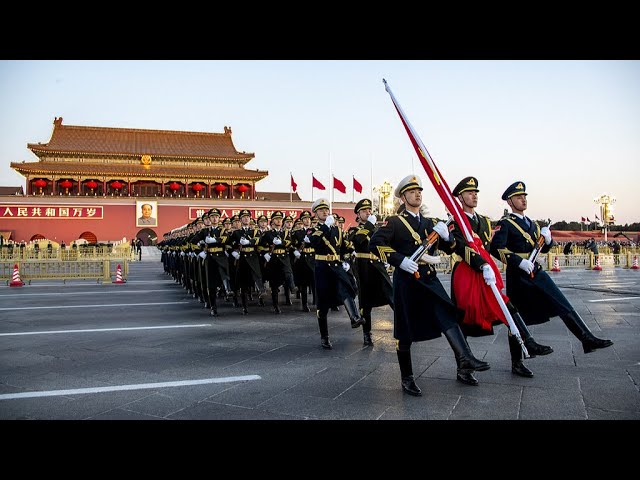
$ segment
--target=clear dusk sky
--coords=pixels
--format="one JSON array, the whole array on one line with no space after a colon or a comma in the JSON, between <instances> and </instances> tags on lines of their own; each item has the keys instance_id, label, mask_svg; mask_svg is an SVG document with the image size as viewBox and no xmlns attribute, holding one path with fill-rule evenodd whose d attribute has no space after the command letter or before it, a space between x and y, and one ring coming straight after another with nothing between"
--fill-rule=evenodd
<instances>
[{"instance_id":1,"label":"clear dusk sky","mask_svg":"<svg viewBox=\"0 0 640 480\"><path fill-rule=\"evenodd\" d=\"M216 132L230 125L236 150L256 153L247 168L269 170L269 176L258 184L258 191L289 191L291 171L302 199L312 201L311 174L328 187L326 191L313 190L313 199L329 194L331 172L347 186L347 195L334 190L334 201L352 201L352 175L365 187L362 195L355 193L355 201L370 194L370 187L386 180L394 184L410 173L422 174L425 201L432 215L444 216L444 208L424 174L381 80L385 78L451 188L466 175L477 176L480 185L479 212L498 219L506 205L499 196L516 179L527 183L530 218L577 221L584 215L593 218L598 210L593 198L605 193L618 199L612 207L618 224L640 221L637 192L640 183L640 61L417 61L294 61L78 61L0 61L0 186L24 186L25 179L10 168L10 161L37 161L26 143L49 142L56 115L67 125Z\"/></svg>"}]
</instances>

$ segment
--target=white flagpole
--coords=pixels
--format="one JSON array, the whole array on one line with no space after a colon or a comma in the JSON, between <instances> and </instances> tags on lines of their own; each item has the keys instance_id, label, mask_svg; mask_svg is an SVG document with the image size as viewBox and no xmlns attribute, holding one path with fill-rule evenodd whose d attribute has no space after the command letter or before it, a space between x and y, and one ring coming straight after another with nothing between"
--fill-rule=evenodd
<instances>
[{"instance_id":1,"label":"white flagpole","mask_svg":"<svg viewBox=\"0 0 640 480\"><path fill-rule=\"evenodd\" d=\"M292 203L292 173L290 170L290 203Z\"/></svg>"},{"instance_id":2,"label":"white flagpole","mask_svg":"<svg viewBox=\"0 0 640 480\"><path fill-rule=\"evenodd\" d=\"M312 196L311 200L313 204L313 202L314 193L313 190L314 190L313 181L314 175L312 171L312 186L311 193L312 191Z\"/></svg>"},{"instance_id":3,"label":"white flagpole","mask_svg":"<svg viewBox=\"0 0 640 480\"><path fill-rule=\"evenodd\" d=\"M330 187L331 189L330 196L330 200L329 207L330 213L332 213L333 193L333 181L331 161L331 153L329 153L329 176L331 183Z\"/></svg>"},{"instance_id":4,"label":"white flagpole","mask_svg":"<svg viewBox=\"0 0 640 480\"><path fill-rule=\"evenodd\" d=\"M352 177L352 203L354 203L355 190L354 185L355 176L353 174Z\"/></svg>"},{"instance_id":5,"label":"white flagpole","mask_svg":"<svg viewBox=\"0 0 640 480\"><path fill-rule=\"evenodd\" d=\"M373 154L371 151L370 158L370 199L373 203Z\"/></svg>"}]
</instances>

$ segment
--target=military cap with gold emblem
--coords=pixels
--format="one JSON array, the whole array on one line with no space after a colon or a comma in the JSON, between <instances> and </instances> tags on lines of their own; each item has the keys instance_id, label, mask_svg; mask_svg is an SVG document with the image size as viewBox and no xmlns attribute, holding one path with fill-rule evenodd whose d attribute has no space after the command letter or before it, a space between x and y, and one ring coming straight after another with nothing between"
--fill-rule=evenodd
<instances>
[{"instance_id":1,"label":"military cap with gold emblem","mask_svg":"<svg viewBox=\"0 0 640 480\"><path fill-rule=\"evenodd\" d=\"M232 220L228 217L224 219L222 223L223 223L223 225L231 224Z\"/></svg>"},{"instance_id":2,"label":"military cap with gold emblem","mask_svg":"<svg viewBox=\"0 0 640 480\"><path fill-rule=\"evenodd\" d=\"M238 221L240 221L240 216L238 215L233 215L231 218L232 223L233 222Z\"/></svg>"},{"instance_id":3,"label":"military cap with gold emblem","mask_svg":"<svg viewBox=\"0 0 640 480\"><path fill-rule=\"evenodd\" d=\"M462 179L456 186L453 190L452 193L453 196L457 196L464 192L470 191L474 191L478 192L478 181L474 176L469 176Z\"/></svg>"},{"instance_id":4,"label":"military cap with gold emblem","mask_svg":"<svg viewBox=\"0 0 640 480\"><path fill-rule=\"evenodd\" d=\"M247 216L251 217L251 214L249 210L245 209L242 209L239 214L239 218L242 218L243 216Z\"/></svg>"},{"instance_id":5,"label":"military cap with gold emblem","mask_svg":"<svg viewBox=\"0 0 640 480\"><path fill-rule=\"evenodd\" d=\"M341 215L336 214L335 216L336 218L336 222L344 224L345 222L345 217L339 216Z\"/></svg>"},{"instance_id":6,"label":"military cap with gold emblem","mask_svg":"<svg viewBox=\"0 0 640 480\"><path fill-rule=\"evenodd\" d=\"M310 211L306 211L306 210L300 214L299 219L310 218L312 217L312 215Z\"/></svg>"},{"instance_id":7,"label":"military cap with gold emblem","mask_svg":"<svg viewBox=\"0 0 640 480\"><path fill-rule=\"evenodd\" d=\"M517 181L510 185L505 191L502 195L502 200L507 200L512 197L518 195L527 195L526 191L526 187L524 183L520 181Z\"/></svg>"},{"instance_id":8,"label":"military cap with gold emblem","mask_svg":"<svg viewBox=\"0 0 640 480\"><path fill-rule=\"evenodd\" d=\"M273 220L277 218L283 218L284 216L282 212L280 211L275 211L271 213L270 220Z\"/></svg>"},{"instance_id":9,"label":"military cap with gold emblem","mask_svg":"<svg viewBox=\"0 0 640 480\"><path fill-rule=\"evenodd\" d=\"M215 216L213 215L221 216L221 212L216 208L211 208L208 213L209 216Z\"/></svg>"},{"instance_id":10,"label":"military cap with gold emblem","mask_svg":"<svg viewBox=\"0 0 640 480\"><path fill-rule=\"evenodd\" d=\"M302 225L303 223L301 219L299 218L297 218L294 222L294 226Z\"/></svg>"},{"instance_id":11,"label":"military cap with gold emblem","mask_svg":"<svg viewBox=\"0 0 640 480\"><path fill-rule=\"evenodd\" d=\"M372 208L372 203L370 199L366 198L364 198L357 203L354 208L354 213L357 213L356 214L363 209Z\"/></svg>"},{"instance_id":12,"label":"military cap with gold emblem","mask_svg":"<svg viewBox=\"0 0 640 480\"><path fill-rule=\"evenodd\" d=\"M394 192L395 197L400 198L403 193L409 190L419 188L417 189L423 190L421 181L419 177L415 175L409 175L400 181L396 188Z\"/></svg>"},{"instance_id":13,"label":"military cap with gold emblem","mask_svg":"<svg viewBox=\"0 0 640 480\"><path fill-rule=\"evenodd\" d=\"M329 203L326 199L322 198L318 198L312 205L311 209L314 213L319 209L324 208L329 209Z\"/></svg>"},{"instance_id":14,"label":"military cap with gold emblem","mask_svg":"<svg viewBox=\"0 0 640 480\"><path fill-rule=\"evenodd\" d=\"M284 217L284 222L290 221L293 222L293 217L290 215L288 215Z\"/></svg>"},{"instance_id":15,"label":"military cap with gold emblem","mask_svg":"<svg viewBox=\"0 0 640 480\"><path fill-rule=\"evenodd\" d=\"M268 219L265 214L261 215L257 218L258 223L259 222L264 221L268 221Z\"/></svg>"}]
</instances>

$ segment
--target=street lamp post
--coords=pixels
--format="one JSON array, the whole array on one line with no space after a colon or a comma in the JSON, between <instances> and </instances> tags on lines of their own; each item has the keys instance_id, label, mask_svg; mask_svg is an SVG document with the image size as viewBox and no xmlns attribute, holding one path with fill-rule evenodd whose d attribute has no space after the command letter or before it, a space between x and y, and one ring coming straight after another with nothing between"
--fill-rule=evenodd
<instances>
[{"instance_id":1,"label":"street lamp post","mask_svg":"<svg viewBox=\"0 0 640 480\"><path fill-rule=\"evenodd\" d=\"M379 194L378 201L380 214L385 217L393 213L393 202L391 197L391 193L393 189L393 187L389 182L385 180L381 185L374 188L374 190Z\"/></svg>"},{"instance_id":2,"label":"street lamp post","mask_svg":"<svg viewBox=\"0 0 640 480\"><path fill-rule=\"evenodd\" d=\"M594 198L594 203L598 204L600 209L600 217L604 227L604 241L607 242L607 236L608 226L610 222L613 223L613 217L610 205L614 204L616 201L615 197L610 196L606 194L603 194L598 197Z\"/></svg>"}]
</instances>

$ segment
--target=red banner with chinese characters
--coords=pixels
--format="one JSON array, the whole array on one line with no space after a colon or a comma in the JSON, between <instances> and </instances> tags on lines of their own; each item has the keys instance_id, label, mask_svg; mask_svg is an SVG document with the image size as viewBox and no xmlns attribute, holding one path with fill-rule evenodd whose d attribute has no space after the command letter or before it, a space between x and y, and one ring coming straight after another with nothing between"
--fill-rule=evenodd
<instances>
[{"instance_id":1,"label":"red banner with chinese characters","mask_svg":"<svg viewBox=\"0 0 640 480\"><path fill-rule=\"evenodd\" d=\"M302 213L303 209L289 209L267 208L261 209L248 209L251 214L252 218L257 219L260 215L264 215L270 218L271 214L276 211L281 211L284 216L290 215L294 220ZM192 220L196 219L210 210L210 207L189 207L189 219ZM238 215L242 209L238 208L226 208L216 207L220 210L222 219L235 215Z\"/></svg>"},{"instance_id":2,"label":"red banner with chinese characters","mask_svg":"<svg viewBox=\"0 0 640 480\"><path fill-rule=\"evenodd\" d=\"M69 206L47 205L2 205L0 208L0 218L25 219L40 219L44 218L49 219L103 219L104 207L100 206Z\"/></svg>"}]
</instances>

